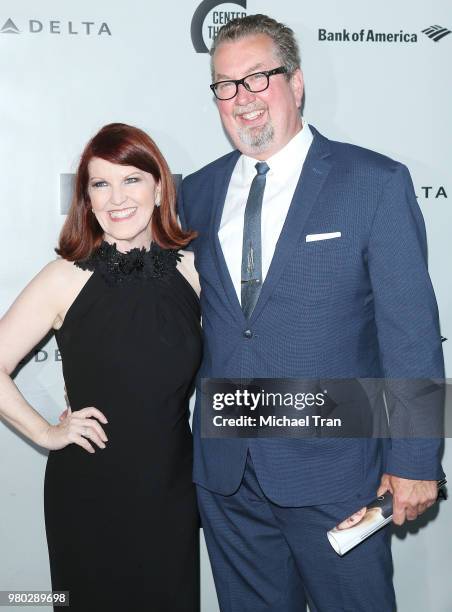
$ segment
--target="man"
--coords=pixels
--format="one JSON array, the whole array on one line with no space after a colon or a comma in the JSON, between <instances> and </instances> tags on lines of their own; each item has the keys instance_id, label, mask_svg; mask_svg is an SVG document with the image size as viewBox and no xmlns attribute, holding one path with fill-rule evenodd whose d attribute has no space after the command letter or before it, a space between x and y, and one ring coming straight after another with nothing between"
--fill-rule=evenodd
<instances>
[{"instance_id":1,"label":"man","mask_svg":"<svg viewBox=\"0 0 452 612\"><path fill-rule=\"evenodd\" d=\"M193 245L202 288L201 301L205 342L200 378L390 378L443 377L443 364L436 303L426 267L426 233L408 172L403 165L371 151L328 140L301 118L303 82L297 45L291 29L265 16L257 14L229 22L220 31L212 49L212 85L223 126L237 149L183 180L179 195L179 212L182 224L200 233ZM341 559L329 545L325 532L387 489L394 493L394 523L414 519L436 500L436 479L441 478L440 445L433 440L381 439L201 439L199 386L194 419L195 453L194 474L205 535L222 612L293 612L303 610L308 601L312 612L395 610L389 531L383 529ZM409 408L399 397L391 409L396 418Z\"/></svg>"}]
</instances>

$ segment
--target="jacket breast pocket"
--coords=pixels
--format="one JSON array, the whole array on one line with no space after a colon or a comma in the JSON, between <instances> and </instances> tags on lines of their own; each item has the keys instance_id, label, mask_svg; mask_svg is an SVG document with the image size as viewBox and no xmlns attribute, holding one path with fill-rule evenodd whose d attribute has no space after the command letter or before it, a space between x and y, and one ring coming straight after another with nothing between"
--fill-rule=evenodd
<instances>
[{"instance_id":1,"label":"jacket breast pocket","mask_svg":"<svg viewBox=\"0 0 452 612\"><path fill-rule=\"evenodd\" d=\"M321 305L331 302L334 284L343 282L343 274L346 273L347 263L352 257L349 241L343 238L333 238L335 239L320 240L309 242L300 241L282 275L278 289L282 299L284 295L292 295L296 301Z\"/></svg>"}]
</instances>

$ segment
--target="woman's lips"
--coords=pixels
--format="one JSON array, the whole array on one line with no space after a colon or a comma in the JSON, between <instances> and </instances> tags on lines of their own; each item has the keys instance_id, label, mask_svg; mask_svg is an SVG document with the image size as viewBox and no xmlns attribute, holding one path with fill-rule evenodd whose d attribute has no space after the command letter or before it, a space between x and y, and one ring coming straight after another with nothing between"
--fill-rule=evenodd
<instances>
[{"instance_id":1,"label":"woman's lips","mask_svg":"<svg viewBox=\"0 0 452 612\"><path fill-rule=\"evenodd\" d=\"M117 210L113 210L109 211L109 215L110 219L114 222L118 222L130 219L137 211L137 207L131 207L125 209Z\"/></svg>"}]
</instances>

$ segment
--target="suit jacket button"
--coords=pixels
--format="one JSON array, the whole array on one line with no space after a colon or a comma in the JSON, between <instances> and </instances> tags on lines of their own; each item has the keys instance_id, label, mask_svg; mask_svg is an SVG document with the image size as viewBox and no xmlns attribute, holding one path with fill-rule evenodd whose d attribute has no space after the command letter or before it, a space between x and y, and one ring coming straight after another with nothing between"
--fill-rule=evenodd
<instances>
[{"instance_id":1,"label":"suit jacket button","mask_svg":"<svg viewBox=\"0 0 452 612\"><path fill-rule=\"evenodd\" d=\"M253 333L252 331L248 329L243 332L243 335L244 337L249 339L253 337Z\"/></svg>"}]
</instances>

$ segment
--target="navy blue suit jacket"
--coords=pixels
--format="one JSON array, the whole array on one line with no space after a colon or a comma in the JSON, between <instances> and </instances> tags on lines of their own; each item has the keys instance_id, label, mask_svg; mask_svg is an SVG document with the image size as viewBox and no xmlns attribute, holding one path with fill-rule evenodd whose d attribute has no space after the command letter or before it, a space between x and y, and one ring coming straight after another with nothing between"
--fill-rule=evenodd
<instances>
[{"instance_id":1,"label":"navy blue suit jacket","mask_svg":"<svg viewBox=\"0 0 452 612\"><path fill-rule=\"evenodd\" d=\"M427 268L425 228L407 167L372 151L326 139L311 126L314 137L257 304L249 322L245 320L222 253L218 231L230 177L240 154L235 150L184 179L178 194L178 211L182 225L200 233L192 244L201 283L201 303L204 334L204 356L198 379L198 390L202 377L257 378L402 378L443 377L443 358L436 303ZM198 391L193 424L195 449L194 481L202 486L227 496L239 487L249 449L262 489L271 500L286 507L319 504L372 496L384 471L407 478L434 479L442 477L439 442L434 440L380 439L203 439L200 434L200 395ZM306 242L306 235L341 231L340 239ZM399 398L393 410L396 419L410 411L408 398Z\"/></svg>"}]
</instances>

